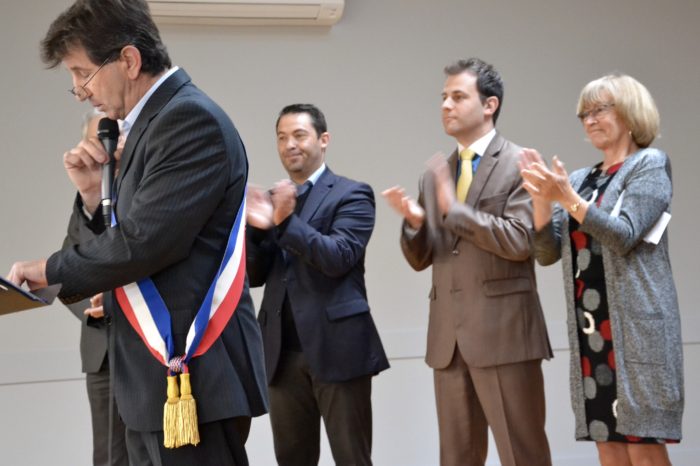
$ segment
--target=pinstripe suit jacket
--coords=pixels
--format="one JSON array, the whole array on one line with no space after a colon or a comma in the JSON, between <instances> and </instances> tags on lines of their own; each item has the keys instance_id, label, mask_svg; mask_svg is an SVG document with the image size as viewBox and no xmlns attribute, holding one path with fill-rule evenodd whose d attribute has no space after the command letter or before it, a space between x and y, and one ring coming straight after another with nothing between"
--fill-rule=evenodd
<instances>
[{"instance_id":1,"label":"pinstripe suit jacket","mask_svg":"<svg viewBox=\"0 0 700 466\"><path fill-rule=\"evenodd\" d=\"M89 299L66 305L69 309L81 322L80 351L82 368L82 372L87 373L95 373L99 372L107 354L108 340L107 333L107 327L103 319L92 319L84 314L85 309L90 307ZM89 240L93 234L89 229L81 229L79 221L81 217L71 216L68 227L67 236L64 241L63 247L67 248L79 243L84 240Z\"/></svg>"},{"instance_id":2,"label":"pinstripe suit jacket","mask_svg":"<svg viewBox=\"0 0 700 466\"><path fill-rule=\"evenodd\" d=\"M234 126L223 110L193 85L184 70L178 70L164 82L149 99L130 131L122 155L120 172L115 182L118 227L105 230L98 215L91 223L82 218L81 207L77 201L73 215L80 217L80 228L92 230L92 239L55 253L47 262L47 277L50 283L63 283L61 298L71 301L115 288L151 276L170 313L176 353L183 354L187 331L219 266L231 226L243 199L248 167L244 146ZM203 423L238 416L260 415L266 411L267 404L261 339L246 281L242 296L236 311L220 337L206 353L191 362L193 393L197 401L199 420ZM110 331L115 332L114 347L108 350L119 412L128 428L139 431L162 430L163 403L166 397L165 368L156 361L130 326L112 294L107 293L104 310L111 320Z\"/></svg>"}]
</instances>

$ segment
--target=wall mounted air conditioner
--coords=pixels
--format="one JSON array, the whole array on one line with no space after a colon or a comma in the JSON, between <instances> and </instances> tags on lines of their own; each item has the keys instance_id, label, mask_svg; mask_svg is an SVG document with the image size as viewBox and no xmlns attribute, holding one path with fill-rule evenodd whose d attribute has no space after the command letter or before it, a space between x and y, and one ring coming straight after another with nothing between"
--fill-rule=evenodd
<instances>
[{"instance_id":1,"label":"wall mounted air conditioner","mask_svg":"<svg viewBox=\"0 0 700 466\"><path fill-rule=\"evenodd\" d=\"M255 26L260 25L300 25L331 26L339 20L343 12L345 0L148 0L152 15L158 24L188 24L233 25Z\"/></svg>"}]
</instances>

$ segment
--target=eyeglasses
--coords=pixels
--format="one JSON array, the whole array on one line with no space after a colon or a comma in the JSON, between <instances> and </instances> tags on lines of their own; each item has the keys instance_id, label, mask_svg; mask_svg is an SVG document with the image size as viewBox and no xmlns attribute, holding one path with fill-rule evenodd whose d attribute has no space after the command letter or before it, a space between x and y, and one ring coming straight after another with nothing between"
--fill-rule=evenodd
<instances>
[{"instance_id":1,"label":"eyeglasses","mask_svg":"<svg viewBox=\"0 0 700 466\"><path fill-rule=\"evenodd\" d=\"M596 120L600 114L607 111L616 105L613 103L605 103L607 104L602 104L595 107L591 109L578 113L577 116L583 123L589 116Z\"/></svg>"},{"instance_id":2,"label":"eyeglasses","mask_svg":"<svg viewBox=\"0 0 700 466\"><path fill-rule=\"evenodd\" d=\"M90 91L86 87L89 83L106 64L113 60L114 55L109 55L102 63L95 72L90 75L82 85L76 86L68 90L69 94L70 93L81 101L85 99L90 95Z\"/></svg>"}]
</instances>

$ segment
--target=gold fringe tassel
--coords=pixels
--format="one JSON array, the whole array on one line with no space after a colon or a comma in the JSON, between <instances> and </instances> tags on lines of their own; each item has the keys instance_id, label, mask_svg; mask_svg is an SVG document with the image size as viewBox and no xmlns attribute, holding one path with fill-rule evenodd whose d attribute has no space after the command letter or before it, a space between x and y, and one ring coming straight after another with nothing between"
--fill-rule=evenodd
<instances>
[{"instance_id":1,"label":"gold fringe tassel","mask_svg":"<svg viewBox=\"0 0 700 466\"><path fill-rule=\"evenodd\" d=\"M167 400L164 406L163 431L164 431L164 446L167 448L175 448L179 446L178 431L178 426L180 423L180 399L178 385L176 376L167 376Z\"/></svg>"},{"instance_id":2,"label":"gold fringe tassel","mask_svg":"<svg viewBox=\"0 0 700 466\"><path fill-rule=\"evenodd\" d=\"M190 444L195 446L200 442L200 438L198 430L198 424L195 400L192 395L189 373L180 373L180 383L181 393L179 405L178 442L177 446L181 446Z\"/></svg>"}]
</instances>

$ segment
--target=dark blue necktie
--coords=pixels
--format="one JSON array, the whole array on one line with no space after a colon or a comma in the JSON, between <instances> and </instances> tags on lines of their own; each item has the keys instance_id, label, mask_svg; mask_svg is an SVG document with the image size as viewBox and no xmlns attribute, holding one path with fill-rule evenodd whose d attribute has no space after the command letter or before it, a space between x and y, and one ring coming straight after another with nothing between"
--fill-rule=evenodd
<instances>
[{"instance_id":1,"label":"dark blue necktie","mask_svg":"<svg viewBox=\"0 0 700 466\"><path fill-rule=\"evenodd\" d=\"M295 209L295 213L299 213L303 207L304 204L313 185L308 179L306 182L300 185L297 185L297 196Z\"/></svg>"}]
</instances>

